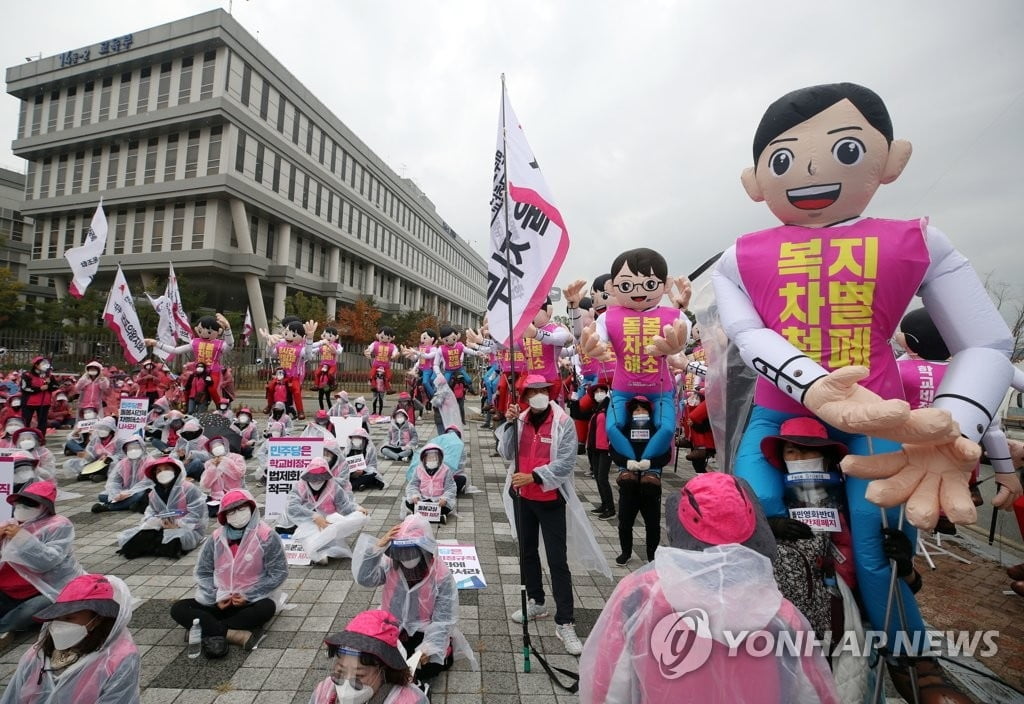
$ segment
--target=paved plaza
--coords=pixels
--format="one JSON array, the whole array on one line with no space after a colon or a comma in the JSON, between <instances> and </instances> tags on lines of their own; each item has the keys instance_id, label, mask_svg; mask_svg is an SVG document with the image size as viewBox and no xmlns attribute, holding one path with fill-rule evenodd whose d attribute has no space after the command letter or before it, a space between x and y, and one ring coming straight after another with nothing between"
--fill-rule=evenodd
<instances>
[{"instance_id":1,"label":"paved plaza","mask_svg":"<svg viewBox=\"0 0 1024 704\"><path fill-rule=\"evenodd\" d=\"M342 629L353 615L380 604L380 592L355 585L349 560L332 560L328 566L292 567L285 588L292 608L276 615L258 649L246 654L233 645L224 660L186 659L184 631L169 618L170 605L177 599L194 596L193 570L198 550L178 560L144 558L128 561L115 554L115 534L139 521L138 513L91 514L90 509L103 485L61 480L61 490L82 496L58 501L59 512L70 517L77 530L76 554L87 571L114 574L125 579L138 603L130 627L142 655L142 703L147 704L306 704L316 683L327 675L328 660L321 645L325 635ZM433 682L431 702L505 704L516 702L577 702L577 698L556 688L534 658L531 674L523 674L520 626L508 618L520 603L517 551L502 505L501 492L505 474L504 462L491 456L494 436L472 419L467 430L470 481L482 491L458 499L458 517L435 530L438 539L475 543L488 584L485 590L460 592L460 626L480 659L480 671L473 672L461 661ZM1024 613L1024 599L1001 593L1006 587L997 559L1009 564L1022 559L1008 547L988 558L954 547L971 558L972 566L939 557L936 571L924 570L925 588L920 598L929 623L938 620L942 628L989 627L1003 630L999 658L983 663L1020 687L1024 664L1020 624ZM405 463L382 461L380 467L388 488L357 494L358 501L370 510L367 531L379 536L402 518ZM586 637L615 585L600 575L573 574L577 627L581 639ZM578 670L577 659L565 654L550 618L531 624L535 644L553 665ZM618 553L617 522L592 519L592 524L617 579L628 573L612 561ZM5 685L21 655L37 635L23 634L14 646L0 655L0 677ZM596 485L586 476L585 459L579 458L576 488L588 510L597 499ZM667 467L664 492L676 491L693 474L689 464L681 459L677 473ZM634 558L627 568L643 565L644 541L640 518L634 533ZM248 484L262 506L264 492L251 477L256 461L249 461ZM48 446L60 457L65 432L48 435ZM420 421L421 436L432 434L433 424L426 417ZM386 426L374 426L372 435L379 446Z\"/></svg>"}]
</instances>

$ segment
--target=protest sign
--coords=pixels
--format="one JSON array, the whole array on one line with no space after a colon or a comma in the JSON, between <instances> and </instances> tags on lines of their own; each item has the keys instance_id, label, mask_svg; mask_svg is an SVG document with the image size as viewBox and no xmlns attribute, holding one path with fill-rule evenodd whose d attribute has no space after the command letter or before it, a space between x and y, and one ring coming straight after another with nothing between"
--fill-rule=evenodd
<instances>
[{"instance_id":1,"label":"protest sign","mask_svg":"<svg viewBox=\"0 0 1024 704\"><path fill-rule=\"evenodd\" d=\"M362 421L360 416L348 416L344 417L338 416L332 416L331 421L334 431L336 437L340 446L347 447L347 443L349 435L356 430L362 427Z\"/></svg>"},{"instance_id":2,"label":"protest sign","mask_svg":"<svg viewBox=\"0 0 1024 704\"><path fill-rule=\"evenodd\" d=\"M438 547L438 557L444 562L455 579L458 589L482 589L487 586L475 547L471 544L446 544L440 543Z\"/></svg>"},{"instance_id":3,"label":"protest sign","mask_svg":"<svg viewBox=\"0 0 1024 704\"><path fill-rule=\"evenodd\" d=\"M300 542L292 540L284 540L284 548L288 565L293 566L310 566L311 560Z\"/></svg>"},{"instance_id":4,"label":"protest sign","mask_svg":"<svg viewBox=\"0 0 1024 704\"><path fill-rule=\"evenodd\" d=\"M283 516L287 505L287 498L294 484L299 481L302 473L312 459L323 456L323 438L315 437L295 437L293 438L268 438L268 455L266 475L267 481L265 514L267 518Z\"/></svg>"},{"instance_id":5,"label":"protest sign","mask_svg":"<svg viewBox=\"0 0 1024 704\"><path fill-rule=\"evenodd\" d=\"M144 398L121 398L118 414L118 433L122 435L142 434L147 421L149 400Z\"/></svg>"},{"instance_id":6,"label":"protest sign","mask_svg":"<svg viewBox=\"0 0 1024 704\"><path fill-rule=\"evenodd\" d=\"M431 523L439 523L441 519L441 508L439 504L428 501L422 500L416 504L415 508L416 514L424 518Z\"/></svg>"},{"instance_id":7,"label":"protest sign","mask_svg":"<svg viewBox=\"0 0 1024 704\"><path fill-rule=\"evenodd\" d=\"M805 507L803 508L793 508L789 509L790 518L806 524L815 531L824 532L842 532L838 508L821 508Z\"/></svg>"},{"instance_id":8,"label":"protest sign","mask_svg":"<svg viewBox=\"0 0 1024 704\"><path fill-rule=\"evenodd\" d=\"M0 521L9 520L13 518L13 506L7 502L7 497L13 493L14 460L12 456L8 455L4 455L0 457Z\"/></svg>"}]
</instances>

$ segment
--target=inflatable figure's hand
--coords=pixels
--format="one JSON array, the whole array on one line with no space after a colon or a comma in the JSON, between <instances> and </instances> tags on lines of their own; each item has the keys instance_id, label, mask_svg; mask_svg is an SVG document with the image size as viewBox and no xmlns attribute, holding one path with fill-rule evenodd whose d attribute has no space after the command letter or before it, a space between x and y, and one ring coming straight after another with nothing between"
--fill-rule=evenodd
<instances>
[{"instance_id":1,"label":"inflatable figure's hand","mask_svg":"<svg viewBox=\"0 0 1024 704\"><path fill-rule=\"evenodd\" d=\"M648 355L665 356L677 354L685 349L688 335L687 326L682 320L676 320L672 324L664 326L662 331L663 335L652 337L652 343L646 346L645 351Z\"/></svg>"},{"instance_id":2,"label":"inflatable figure's hand","mask_svg":"<svg viewBox=\"0 0 1024 704\"><path fill-rule=\"evenodd\" d=\"M1008 511L1013 510L1014 502L1018 500L1024 493L1020 480L1016 473L996 473L994 476L995 482L1001 486L992 500L992 505L996 508Z\"/></svg>"},{"instance_id":3,"label":"inflatable figure's hand","mask_svg":"<svg viewBox=\"0 0 1024 704\"><path fill-rule=\"evenodd\" d=\"M470 328L465 329L465 338L466 342L474 345L478 345L482 343L483 339L482 335Z\"/></svg>"},{"instance_id":4,"label":"inflatable figure's hand","mask_svg":"<svg viewBox=\"0 0 1024 704\"><path fill-rule=\"evenodd\" d=\"M303 326L306 336L310 338L314 335L318 326L317 325L316 321L308 320Z\"/></svg>"},{"instance_id":5,"label":"inflatable figure's hand","mask_svg":"<svg viewBox=\"0 0 1024 704\"><path fill-rule=\"evenodd\" d=\"M611 361L614 357L613 353L610 347L601 340L594 323L584 329L581 336L580 347L584 354L600 361L606 362Z\"/></svg>"},{"instance_id":6,"label":"inflatable figure's hand","mask_svg":"<svg viewBox=\"0 0 1024 704\"><path fill-rule=\"evenodd\" d=\"M842 460L841 465L844 473L863 479L871 479L866 492L866 499L882 507L891 507L906 503L906 517L911 524L921 529L932 530L938 521L940 510L955 524L970 524L977 520L976 510L971 498L968 483L973 468L980 458L980 446L966 438L959 437L949 442L936 445L905 444L902 449L896 452L867 456L849 455Z\"/></svg>"},{"instance_id":7,"label":"inflatable figure's hand","mask_svg":"<svg viewBox=\"0 0 1024 704\"><path fill-rule=\"evenodd\" d=\"M574 281L567 286L563 288L563 295L567 304L571 304L571 307L578 307L583 297L586 285L586 280L579 279Z\"/></svg>"},{"instance_id":8,"label":"inflatable figure's hand","mask_svg":"<svg viewBox=\"0 0 1024 704\"><path fill-rule=\"evenodd\" d=\"M675 306L683 310L688 309L690 300L692 295L692 287L691 283L687 277L677 277L671 281L677 291L675 293L669 292L669 298Z\"/></svg>"},{"instance_id":9,"label":"inflatable figure's hand","mask_svg":"<svg viewBox=\"0 0 1024 704\"><path fill-rule=\"evenodd\" d=\"M217 321L221 327L224 332L230 330L230 324L226 317L219 313L217 313L215 317Z\"/></svg>"}]
</instances>

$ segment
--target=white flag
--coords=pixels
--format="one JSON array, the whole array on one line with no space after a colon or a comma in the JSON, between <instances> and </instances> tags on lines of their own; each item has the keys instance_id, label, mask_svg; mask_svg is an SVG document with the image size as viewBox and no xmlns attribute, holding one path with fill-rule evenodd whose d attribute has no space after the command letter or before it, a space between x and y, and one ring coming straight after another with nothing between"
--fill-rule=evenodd
<instances>
[{"instance_id":1,"label":"white flag","mask_svg":"<svg viewBox=\"0 0 1024 704\"><path fill-rule=\"evenodd\" d=\"M192 338L190 325L182 304L177 280L172 263L170 263L167 283L164 295L169 300L174 333L181 342L190 342Z\"/></svg>"},{"instance_id":2,"label":"white flag","mask_svg":"<svg viewBox=\"0 0 1024 704\"><path fill-rule=\"evenodd\" d=\"M568 251L569 239L565 225L509 100L503 81L501 117L499 121L491 203L491 238L487 298L488 324L491 335L499 344L508 345L510 339L519 339L547 297ZM511 306L511 327L508 319Z\"/></svg>"},{"instance_id":3,"label":"white flag","mask_svg":"<svg viewBox=\"0 0 1024 704\"><path fill-rule=\"evenodd\" d=\"M124 350L125 358L133 364L139 364L147 355L147 351L142 330L130 291L120 266L118 266L116 277L108 295L103 317L108 327L113 330Z\"/></svg>"},{"instance_id":4,"label":"white flag","mask_svg":"<svg viewBox=\"0 0 1024 704\"><path fill-rule=\"evenodd\" d=\"M83 297L98 269L100 258L105 251L108 228L106 219L101 200L97 207L93 217L83 245L66 250L64 256L71 268L73 276L69 291L74 297L79 298Z\"/></svg>"},{"instance_id":5,"label":"white flag","mask_svg":"<svg viewBox=\"0 0 1024 704\"><path fill-rule=\"evenodd\" d=\"M156 338L159 342L174 347L177 343L174 333L174 326L170 300L165 296L161 296L155 299L147 293L147 298L158 315L158 322ZM152 350L156 356L165 361L174 357L171 353L166 352L155 346Z\"/></svg>"},{"instance_id":6,"label":"white flag","mask_svg":"<svg viewBox=\"0 0 1024 704\"><path fill-rule=\"evenodd\" d=\"M251 317L251 312L249 308L247 308L243 325L243 329L241 337L241 344L243 347L248 345L253 329Z\"/></svg>"}]
</instances>

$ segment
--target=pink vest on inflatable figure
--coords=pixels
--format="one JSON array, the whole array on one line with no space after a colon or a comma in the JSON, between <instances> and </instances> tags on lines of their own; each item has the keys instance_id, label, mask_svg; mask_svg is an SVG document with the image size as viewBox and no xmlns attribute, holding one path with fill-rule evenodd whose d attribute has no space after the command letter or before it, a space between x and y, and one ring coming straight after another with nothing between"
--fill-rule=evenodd
<instances>
[{"instance_id":1,"label":"pink vest on inflatable figure","mask_svg":"<svg viewBox=\"0 0 1024 704\"><path fill-rule=\"evenodd\" d=\"M305 361L303 355L305 344L302 340L292 343L283 340L274 345L274 353L278 360L279 366L285 370L288 377L293 378L303 379L305 375Z\"/></svg>"},{"instance_id":2,"label":"pink vest on inflatable figure","mask_svg":"<svg viewBox=\"0 0 1024 704\"><path fill-rule=\"evenodd\" d=\"M619 306L609 306L604 314L609 340L616 356L616 362L613 386L614 390L637 395L670 392L674 389L674 377L668 367L666 358L646 354L645 349L657 335L661 335L664 327L679 319L680 311L675 308L660 306L642 312Z\"/></svg>"},{"instance_id":3,"label":"pink vest on inflatable figure","mask_svg":"<svg viewBox=\"0 0 1024 704\"><path fill-rule=\"evenodd\" d=\"M936 390L944 377L948 364L943 362L935 362L919 359L902 359L897 361L900 376L906 399L912 409L926 408L931 406L935 396Z\"/></svg>"},{"instance_id":4,"label":"pink vest on inflatable figure","mask_svg":"<svg viewBox=\"0 0 1024 704\"><path fill-rule=\"evenodd\" d=\"M870 375L860 383L885 398L903 398L900 376L889 346L880 342L890 338L921 283L930 263L924 233L927 220L900 221L866 218L854 223L824 228L782 226L745 235L736 242L737 264L745 289L766 327L776 332L828 371L851 365L868 366ZM806 413L805 409L774 386L769 380L759 375L754 402L763 407L794 414Z\"/></svg>"},{"instance_id":5,"label":"pink vest on inflatable figure","mask_svg":"<svg viewBox=\"0 0 1024 704\"><path fill-rule=\"evenodd\" d=\"M198 364L205 364L208 370L212 373L220 373L223 369L220 361L223 351L224 345L224 341L219 339L213 340L208 340L196 337L191 340L191 344L194 361Z\"/></svg>"},{"instance_id":6,"label":"pink vest on inflatable figure","mask_svg":"<svg viewBox=\"0 0 1024 704\"><path fill-rule=\"evenodd\" d=\"M442 369L446 371L456 371L461 370L463 366L462 355L465 347L462 342L457 342L453 345L444 345L440 346L441 364Z\"/></svg>"},{"instance_id":7,"label":"pink vest on inflatable figure","mask_svg":"<svg viewBox=\"0 0 1024 704\"><path fill-rule=\"evenodd\" d=\"M523 344L528 374L539 374L549 381L555 381L559 380L558 361L561 347L556 345L546 345L535 339L524 339ZM555 323L549 323L539 329L550 332L557 332L561 327Z\"/></svg>"},{"instance_id":8,"label":"pink vest on inflatable figure","mask_svg":"<svg viewBox=\"0 0 1024 704\"><path fill-rule=\"evenodd\" d=\"M500 371L505 374L512 372L512 360L514 357L515 363L515 370L517 375L525 373L526 367L526 360L525 353L521 345L515 345L514 350L504 346L495 353L499 364Z\"/></svg>"}]
</instances>

